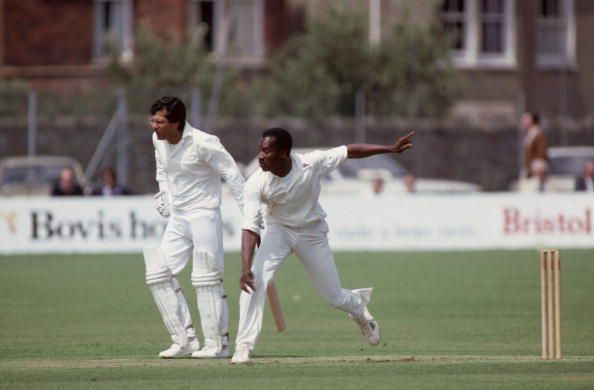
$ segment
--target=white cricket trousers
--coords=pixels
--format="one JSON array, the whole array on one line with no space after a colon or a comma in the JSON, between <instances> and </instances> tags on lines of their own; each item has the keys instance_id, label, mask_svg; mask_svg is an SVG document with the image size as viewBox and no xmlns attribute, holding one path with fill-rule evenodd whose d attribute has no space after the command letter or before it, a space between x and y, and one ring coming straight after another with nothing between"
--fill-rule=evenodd
<instances>
[{"instance_id":1,"label":"white cricket trousers","mask_svg":"<svg viewBox=\"0 0 594 390\"><path fill-rule=\"evenodd\" d=\"M314 285L328 304L356 316L360 316L364 310L364 306L359 295L349 290L341 288L340 280L327 238L328 227L325 221L318 221L302 228L291 228L279 225L269 224L262 240L261 245L255 256L252 266L252 271L254 275L255 289L252 293L241 292L240 299L240 315L238 333L235 345L246 344L253 350L261 330L264 308L266 300L266 288L277 269L291 252L294 252L301 262Z\"/></svg>"},{"instance_id":2,"label":"white cricket trousers","mask_svg":"<svg viewBox=\"0 0 594 390\"><path fill-rule=\"evenodd\" d=\"M204 251L212 254L217 262L222 275L224 270L224 259L222 239L222 222L220 209L199 209L194 211L182 213L174 210L170 216L160 246L165 258L166 265L171 271L174 276L178 275L193 257L194 250ZM187 332L187 336L191 340L196 337L195 330L187 302L178 281L174 278L174 286L180 306L180 314L182 322ZM222 325L225 334L227 331L227 324L226 319Z\"/></svg>"},{"instance_id":3,"label":"white cricket trousers","mask_svg":"<svg viewBox=\"0 0 594 390\"><path fill-rule=\"evenodd\" d=\"M192 259L194 249L211 253L218 262L222 271L224 268L224 260L222 236L222 222L220 209L200 209L189 212L185 212L173 211L170 215L166 229L161 241L161 249L165 256L166 262L171 271L174 276L178 274L183 270L190 259Z\"/></svg>"}]
</instances>

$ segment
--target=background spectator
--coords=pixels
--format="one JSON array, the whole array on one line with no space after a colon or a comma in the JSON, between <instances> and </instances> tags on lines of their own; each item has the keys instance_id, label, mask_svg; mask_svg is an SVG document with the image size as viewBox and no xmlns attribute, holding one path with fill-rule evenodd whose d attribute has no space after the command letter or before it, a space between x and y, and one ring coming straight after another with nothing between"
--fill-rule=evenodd
<instances>
[{"instance_id":1,"label":"background spectator","mask_svg":"<svg viewBox=\"0 0 594 390\"><path fill-rule=\"evenodd\" d=\"M546 161L547 159L547 141L544 133L539 125L539 118L537 114L533 112L525 112L521 118L521 126L524 131L524 164L522 176L530 177L532 173L531 166L534 160L539 159Z\"/></svg>"},{"instance_id":2,"label":"background spectator","mask_svg":"<svg viewBox=\"0 0 594 390\"><path fill-rule=\"evenodd\" d=\"M581 191L594 192L594 162L589 161L584 164L584 171L583 175L576 178L575 185L575 191Z\"/></svg>"},{"instance_id":3,"label":"background spectator","mask_svg":"<svg viewBox=\"0 0 594 390\"><path fill-rule=\"evenodd\" d=\"M134 194L127 188L117 183L117 177L116 173L114 169L108 167L103 170L101 174L102 185L96 187L93 191L93 195L100 196L109 196L130 195Z\"/></svg>"},{"instance_id":4,"label":"background spectator","mask_svg":"<svg viewBox=\"0 0 594 390\"><path fill-rule=\"evenodd\" d=\"M71 168L65 168L60 172L60 177L58 181L54 186L52 190L52 196L75 196L84 195L83 190L79 184L75 182L74 173Z\"/></svg>"},{"instance_id":5,"label":"background spectator","mask_svg":"<svg viewBox=\"0 0 594 390\"><path fill-rule=\"evenodd\" d=\"M416 192L415 178L412 174L408 174L403 177L403 179L407 192L412 194Z\"/></svg>"},{"instance_id":6,"label":"background spectator","mask_svg":"<svg viewBox=\"0 0 594 390\"><path fill-rule=\"evenodd\" d=\"M384 189L384 180L382 177L378 176L372 180L372 189L374 194L377 195L378 195L382 193Z\"/></svg>"}]
</instances>

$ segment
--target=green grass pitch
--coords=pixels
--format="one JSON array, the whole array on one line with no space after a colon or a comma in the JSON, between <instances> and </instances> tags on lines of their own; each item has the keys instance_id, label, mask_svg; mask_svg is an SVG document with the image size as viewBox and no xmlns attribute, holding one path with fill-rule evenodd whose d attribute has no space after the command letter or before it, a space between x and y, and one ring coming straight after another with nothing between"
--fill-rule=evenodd
<instances>
[{"instance_id":1,"label":"green grass pitch","mask_svg":"<svg viewBox=\"0 0 594 390\"><path fill-rule=\"evenodd\" d=\"M0 256L0 389L174 389L179 388L256 389L500 389L594 389L594 250L562 250L562 327L564 360L540 361L540 280L538 251L523 251L336 253L336 260L344 288L374 287L370 309L380 323L383 339L378 347L369 347L347 315L324 305L295 257L288 258L275 277L287 323L287 330L277 334L268 308L253 366L231 366L228 361L159 360L156 354L170 343L145 283L142 254ZM227 255L225 287L229 298L232 341L237 329L240 261L237 252ZM188 267L180 277L196 321L198 316Z\"/></svg>"}]
</instances>

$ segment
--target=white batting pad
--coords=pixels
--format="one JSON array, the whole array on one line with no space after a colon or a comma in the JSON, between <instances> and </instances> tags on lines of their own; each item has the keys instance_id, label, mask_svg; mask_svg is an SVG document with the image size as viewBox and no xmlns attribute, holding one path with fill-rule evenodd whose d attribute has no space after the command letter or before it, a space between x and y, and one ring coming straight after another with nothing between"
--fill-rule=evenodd
<instances>
[{"instance_id":1,"label":"white batting pad","mask_svg":"<svg viewBox=\"0 0 594 390\"><path fill-rule=\"evenodd\" d=\"M221 350L224 343L223 338L227 333L228 321L228 306L222 283L222 259L218 260L211 253L202 251L195 251L193 260L192 283L196 289L198 309L200 313L202 329L205 339L205 345L211 347Z\"/></svg>"},{"instance_id":2,"label":"white batting pad","mask_svg":"<svg viewBox=\"0 0 594 390\"><path fill-rule=\"evenodd\" d=\"M146 248L143 248L143 252L145 265L146 275L146 281L148 285L161 282L167 281L171 282L171 274L170 270L166 267L163 254L160 248L156 247L150 247Z\"/></svg>"},{"instance_id":3,"label":"white batting pad","mask_svg":"<svg viewBox=\"0 0 594 390\"><path fill-rule=\"evenodd\" d=\"M215 257L212 253L203 251L195 251L193 257L193 265L191 278L193 286L197 287L202 286L211 286L219 284L222 280L223 268L223 260L215 258Z\"/></svg>"},{"instance_id":4,"label":"white batting pad","mask_svg":"<svg viewBox=\"0 0 594 390\"><path fill-rule=\"evenodd\" d=\"M180 308L172 282L172 276L170 270L164 265L163 256L159 248L144 248L143 251L146 268L146 282L150 289L158 309L161 315L166 328L171 336L172 340L181 346L186 346L188 343L188 338L179 314Z\"/></svg>"},{"instance_id":5,"label":"white batting pad","mask_svg":"<svg viewBox=\"0 0 594 390\"><path fill-rule=\"evenodd\" d=\"M158 283L149 286L157 307L161 315L166 328L171 336L172 340L179 345L184 346L189 342L183 325L179 317L178 308L178 301L173 288L165 283Z\"/></svg>"},{"instance_id":6,"label":"white batting pad","mask_svg":"<svg viewBox=\"0 0 594 390\"><path fill-rule=\"evenodd\" d=\"M192 318L190 312L189 307L186 300L180 284L174 275L172 278L172 285L176 294L178 300L179 306L179 315L189 340L195 339L196 343L197 341L195 331Z\"/></svg>"}]
</instances>

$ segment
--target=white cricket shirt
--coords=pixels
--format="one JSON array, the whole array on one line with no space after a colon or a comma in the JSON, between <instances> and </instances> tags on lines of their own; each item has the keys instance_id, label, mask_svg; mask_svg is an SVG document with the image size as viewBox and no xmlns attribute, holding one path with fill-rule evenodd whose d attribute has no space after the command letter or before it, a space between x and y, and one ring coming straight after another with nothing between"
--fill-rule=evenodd
<instances>
[{"instance_id":1,"label":"white cricket shirt","mask_svg":"<svg viewBox=\"0 0 594 390\"><path fill-rule=\"evenodd\" d=\"M291 227L302 227L311 223L325 218L326 214L319 203L319 196L321 188L320 179L335 168L347 158L347 146L341 146L325 151L316 151L304 154L291 154L292 168L288 175L284 177L279 177L269 172L264 172L260 167L246 182L244 195L245 205L242 229L249 230L259 234L258 213L260 209L266 210L264 216L267 223L278 224Z\"/></svg>"},{"instance_id":2,"label":"white cricket shirt","mask_svg":"<svg viewBox=\"0 0 594 390\"><path fill-rule=\"evenodd\" d=\"M156 166L156 177L160 191L167 191L170 195L173 208L183 212L199 209L210 209L219 208L221 201L222 179L224 179L239 206L243 211L243 194L244 180L233 158L225 149L218 138L194 128L185 122L182 138L178 144L172 146L165 140L158 140L155 133L153 136L153 142L155 150Z\"/></svg>"}]
</instances>

